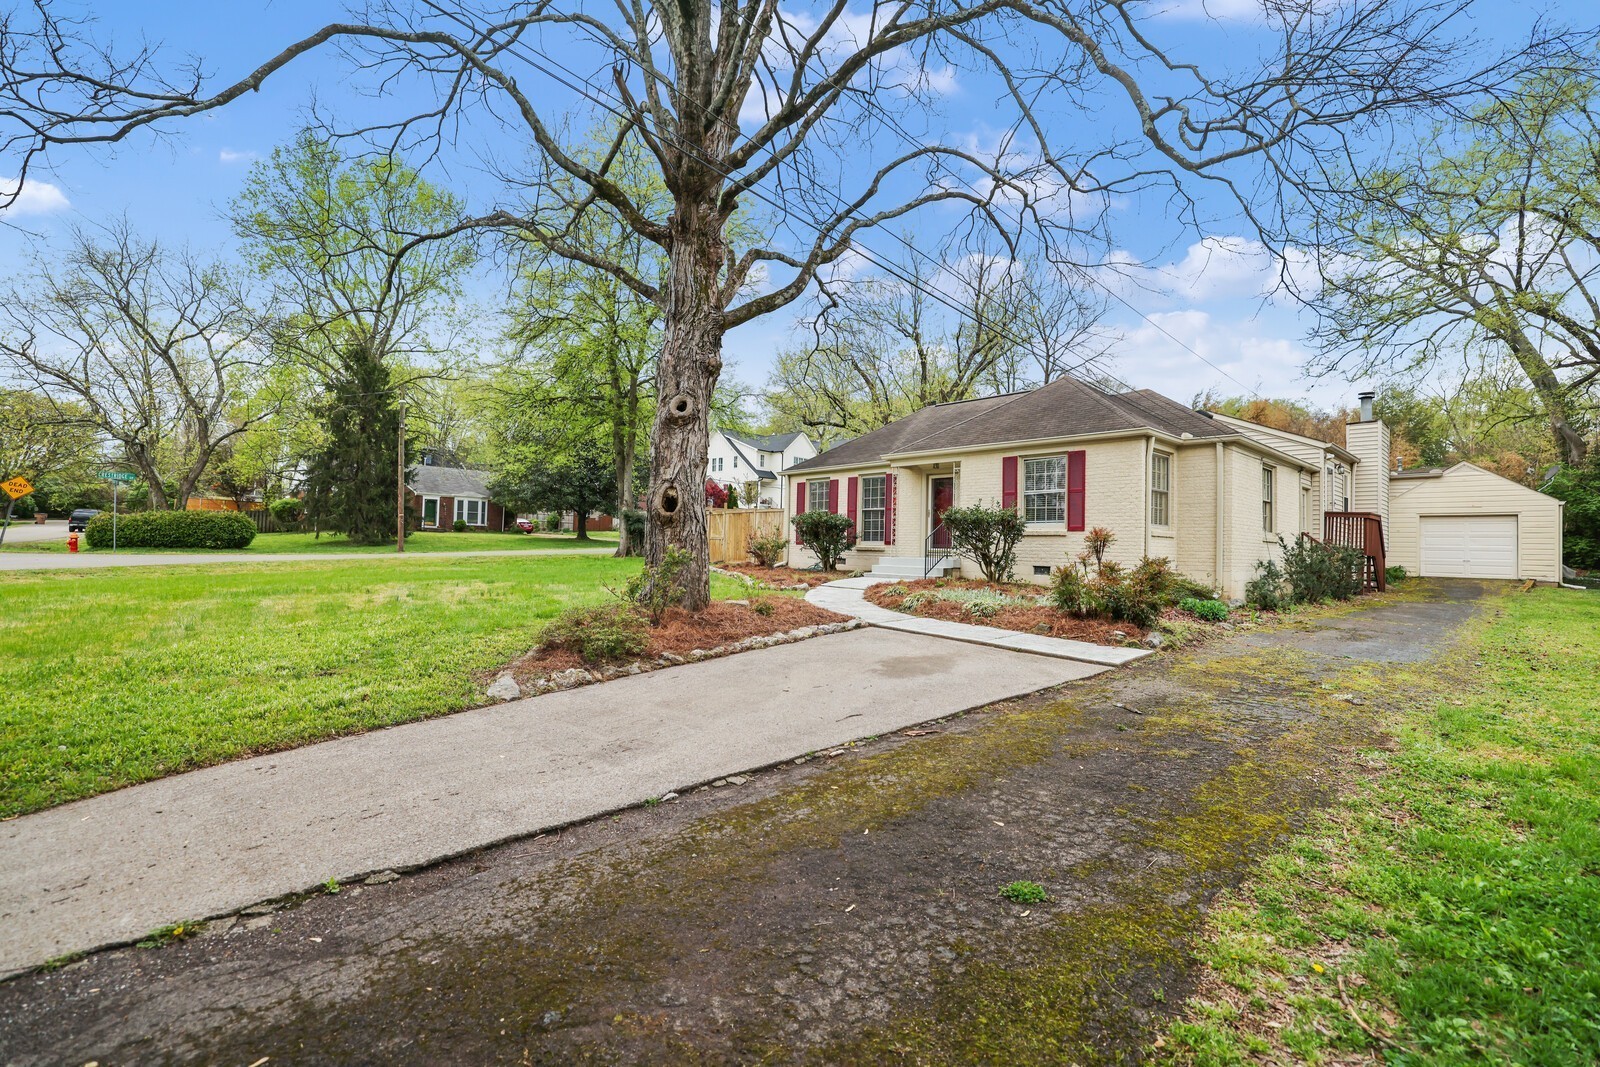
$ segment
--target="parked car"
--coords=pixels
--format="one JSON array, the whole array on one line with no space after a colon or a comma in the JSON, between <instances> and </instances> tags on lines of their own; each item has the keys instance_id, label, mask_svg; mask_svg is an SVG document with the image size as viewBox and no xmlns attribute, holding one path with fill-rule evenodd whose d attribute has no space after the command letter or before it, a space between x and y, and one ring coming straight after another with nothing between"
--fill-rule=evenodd
<instances>
[{"instance_id":1,"label":"parked car","mask_svg":"<svg viewBox=\"0 0 1600 1067\"><path fill-rule=\"evenodd\" d=\"M97 509L77 509L72 512L68 521L68 532L82 532L90 520L102 512Z\"/></svg>"},{"instance_id":2,"label":"parked car","mask_svg":"<svg viewBox=\"0 0 1600 1067\"><path fill-rule=\"evenodd\" d=\"M524 518L518 518L515 523L516 527L520 532L527 533L531 533L535 532L536 524L532 519Z\"/></svg>"}]
</instances>

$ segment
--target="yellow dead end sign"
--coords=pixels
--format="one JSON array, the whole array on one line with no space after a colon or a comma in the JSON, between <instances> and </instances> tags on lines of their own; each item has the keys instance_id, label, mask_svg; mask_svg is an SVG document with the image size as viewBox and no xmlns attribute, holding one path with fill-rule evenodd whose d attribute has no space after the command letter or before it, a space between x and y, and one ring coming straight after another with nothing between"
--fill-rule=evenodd
<instances>
[{"instance_id":1,"label":"yellow dead end sign","mask_svg":"<svg viewBox=\"0 0 1600 1067\"><path fill-rule=\"evenodd\" d=\"M22 476L17 476L0 484L0 489L5 491L11 500L16 500L31 493L34 487L32 483Z\"/></svg>"}]
</instances>

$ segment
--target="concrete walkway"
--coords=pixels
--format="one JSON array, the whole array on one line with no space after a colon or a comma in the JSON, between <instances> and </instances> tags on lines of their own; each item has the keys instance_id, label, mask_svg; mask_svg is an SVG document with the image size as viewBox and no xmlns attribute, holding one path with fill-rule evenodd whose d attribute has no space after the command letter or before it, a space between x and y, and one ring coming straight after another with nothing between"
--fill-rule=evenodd
<instances>
[{"instance_id":1,"label":"concrete walkway","mask_svg":"<svg viewBox=\"0 0 1600 1067\"><path fill-rule=\"evenodd\" d=\"M1015 651L1112 667L1120 666L1151 654L1149 649L1117 647L1026 633L995 627L924 618L882 608L867 601L863 591L872 585L900 579L861 577L845 579L814 588L807 593L806 599L817 606L863 620L875 627Z\"/></svg>"},{"instance_id":2,"label":"concrete walkway","mask_svg":"<svg viewBox=\"0 0 1600 1067\"><path fill-rule=\"evenodd\" d=\"M286 553L279 554L257 553L77 553L0 552L0 571L87 569L114 567L207 565L247 563L303 562L354 560L358 559L377 560L395 559L412 560L489 556L544 557L555 556L609 555L615 553L615 544L595 548L549 549L498 549L396 553L362 552Z\"/></svg>"},{"instance_id":3,"label":"concrete walkway","mask_svg":"<svg viewBox=\"0 0 1600 1067\"><path fill-rule=\"evenodd\" d=\"M870 628L678 667L433 719L183 774L0 823L0 975L36 965L56 956L134 940L162 924L229 913L257 902L386 869L404 869L591 817L673 791L1099 673L1097 666L992 648L951 657L940 640Z\"/></svg>"}]
</instances>

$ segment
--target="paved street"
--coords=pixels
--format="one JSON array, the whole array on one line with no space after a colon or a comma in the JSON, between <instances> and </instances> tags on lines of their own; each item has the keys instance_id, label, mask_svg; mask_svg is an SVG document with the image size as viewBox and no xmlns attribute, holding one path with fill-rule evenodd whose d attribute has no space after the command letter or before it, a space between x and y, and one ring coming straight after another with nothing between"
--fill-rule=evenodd
<instances>
[{"instance_id":1,"label":"paved street","mask_svg":"<svg viewBox=\"0 0 1600 1067\"><path fill-rule=\"evenodd\" d=\"M43 524L37 524L19 517L14 517L12 525L6 530L4 544L8 545L65 539L68 533L66 520L50 520ZM0 515L3 515L3 507L0 507Z\"/></svg>"}]
</instances>

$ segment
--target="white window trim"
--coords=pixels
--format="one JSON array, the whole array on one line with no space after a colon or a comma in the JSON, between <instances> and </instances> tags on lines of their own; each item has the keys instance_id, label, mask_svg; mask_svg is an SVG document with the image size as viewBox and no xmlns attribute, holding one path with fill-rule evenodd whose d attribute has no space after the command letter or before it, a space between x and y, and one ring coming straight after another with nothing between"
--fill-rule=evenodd
<instances>
[{"instance_id":1,"label":"white window trim","mask_svg":"<svg viewBox=\"0 0 1600 1067\"><path fill-rule=\"evenodd\" d=\"M1068 460L1066 454L1052 454L1035 456L1019 457L1018 492L1026 525L1032 528L1051 528L1064 527L1066 522L1068 489ZM1061 464L1061 488L1057 490L1034 490L1031 494L1027 487L1027 463L1057 461ZM1059 493L1061 518L1028 519L1028 497L1054 495Z\"/></svg>"},{"instance_id":2,"label":"white window trim","mask_svg":"<svg viewBox=\"0 0 1600 1067\"><path fill-rule=\"evenodd\" d=\"M862 476L858 482L860 497L858 509L858 522L862 532L861 541L867 544L884 545L887 529L887 474L872 474ZM883 505L869 509L866 505L866 494L867 482L874 479L879 480L882 485L880 496ZM865 532L868 511L877 512L880 516L880 536L874 539L866 537Z\"/></svg>"},{"instance_id":3,"label":"white window trim","mask_svg":"<svg viewBox=\"0 0 1600 1067\"><path fill-rule=\"evenodd\" d=\"M440 497L436 495L424 495L422 499L422 511L419 517L419 527L423 529L437 529L440 504ZM434 520L430 523L426 520L427 510L427 505L430 500L434 505Z\"/></svg>"},{"instance_id":4,"label":"white window trim","mask_svg":"<svg viewBox=\"0 0 1600 1067\"><path fill-rule=\"evenodd\" d=\"M1261 494L1263 530L1264 538L1270 540L1277 534L1278 520L1276 473L1276 467L1270 464L1262 464Z\"/></svg>"},{"instance_id":5,"label":"white window trim","mask_svg":"<svg viewBox=\"0 0 1600 1067\"><path fill-rule=\"evenodd\" d=\"M1174 457L1172 453L1156 450L1151 453L1151 464L1150 479L1151 489L1150 522L1152 526L1164 530L1170 530L1173 526L1172 488L1173 480ZM1166 488L1158 488L1155 475L1157 460L1165 460L1166 476ZM1163 521L1156 521L1155 514L1158 495L1162 500Z\"/></svg>"},{"instance_id":6,"label":"white window trim","mask_svg":"<svg viewBox=\"0 0 1600 1067\"><path fill-rule=\"evenodd\" d=\"M452 520L460 518L469 526L487 528L487 499L479 497L456 497L453 511ZM463 505L468 503L475 503L479 521L467 521L463 513Z\"/></svg>"}]
</instances>

